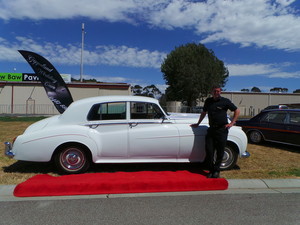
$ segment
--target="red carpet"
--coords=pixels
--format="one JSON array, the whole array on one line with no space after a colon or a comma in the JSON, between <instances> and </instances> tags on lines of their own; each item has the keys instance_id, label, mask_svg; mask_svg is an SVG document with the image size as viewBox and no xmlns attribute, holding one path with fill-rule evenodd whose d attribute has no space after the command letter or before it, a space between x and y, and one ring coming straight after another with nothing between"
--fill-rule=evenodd
<instances>
[{"instance_id":1,"label":"red carpet","mask_svg":"<svg viewBox=\"0 0 300 225\"><path fill-rule=\"evenodd\" d=\"M227 180L223 178L213 179L206 178L205 173L195 173L183 170L185 171L152 171L130 172L98 173L90 173L74 175L66 175L58 177L54 177L49 175L37 175L24 182L17 185L14 191L14 195L17 197L52 196L75 195L117 194L124 193L135 193L158 192L169 192L192 191L224 190L228 188L228 184Z\"/></svg>"}]
</instances>

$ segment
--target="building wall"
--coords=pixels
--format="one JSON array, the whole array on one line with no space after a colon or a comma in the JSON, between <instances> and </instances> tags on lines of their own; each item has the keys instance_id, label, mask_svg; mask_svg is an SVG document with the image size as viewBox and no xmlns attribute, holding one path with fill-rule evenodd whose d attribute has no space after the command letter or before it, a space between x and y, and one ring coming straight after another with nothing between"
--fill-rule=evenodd
<instances>
[{"instance_id":1,"label":"building wall","mask_svg":"<svg viewBox=\"0 0 300 225\"><path fill-rule=\"evenodd\" d=\"M257 114L266 107L270 105L287 104L300 104L300 94L294 93L264 93L242 92L222 92L222 96L227 98L231 100L241 111L241 116L253 116ZM179 102L168 102L167 107L167 112L182 112L183 105ZM204 102L200 102L199 106L203 106Z\"/></svg>"},{"instance_id":2,"label":"building wall","mask_svg":"<svg viewBox=\"0 0 300 225\"><path fill-rule=\"evenodd\" d=\"M51 101L48 97L43 86L39 83L14 83L4 82L0 84L0 114L48 114L50 115L55 114L59 114L55 107ZM83 84L85 85L77 84L68 84L69 91L70 91L74 101L84 98L96 96L111 95L131 95L130 85L126 84L102 84Z\"/></svg>"},{"instance_id":3,"label":"building wall","mask_svg":"<svg viewBox=\"0 0 300 225\"><path fill-rule=\"evenodd\" d=\"M59 114L52 102L48 98L43 86L39 83L34 83L0 82L0 114L50 114L48 115ZM284 93L264 93L242 92L223 92L222 96L231 100L236 106L240 108L242 116L253 116L269 105L286 104L300 104L300 94ZM93 83L89 84L80 84L67 84L74 101L84 98L96 96L113 95L131 95L130 84ZM186 108L179 102L167 102L167 112L185 112ZM203 106L203 101L198 105Z\"/></svg>"},{"instance_id":4,"label":"building wall","mask_svg":"<svg viewBox=\"0 0 300 225\"><path fill-rule=\"evenodd\" d=\"M253 116L257 114L266 107L270 105L287 104L296 104L300 103L300 94L292 93L256 93L234 92L224 92L223 91L222 96L227 98L231 100L236 106L240 108L241 112L241 115L244 115L249 116L247 115Z\"/></svg>"}]
</instances>

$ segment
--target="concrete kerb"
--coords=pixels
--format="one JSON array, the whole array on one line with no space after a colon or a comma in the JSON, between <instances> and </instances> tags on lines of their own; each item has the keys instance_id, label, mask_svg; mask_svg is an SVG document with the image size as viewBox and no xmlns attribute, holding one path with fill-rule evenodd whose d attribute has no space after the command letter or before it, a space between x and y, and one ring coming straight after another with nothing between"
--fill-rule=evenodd
<instances>
[{"instance_id":1,"label":"concrete kerb","mask_svg":"<svg viewBox=\"0 0 300 225\"><path fill-rule=\"evenodd\" d=\"M229 186L228 189L268 189L287 188L300 188L300 179L228 179Z\"/></svg>"},{"instance_id":2,"label":"concrete kerb","mask_svg":"<svg viewBox=\"0 0 300 225\"><path fill-rule=\"evenodd\" d=\"M247 194L270 193L300 193L300 179L228 179L229 186L227 190L223 191L206 191L184 192L171 192L155 193L123 194L90 195L90 196L81 195L73 196L65 196L43 197L33 197L19 198L13 196L13 192L16 185L0 185L0 201L13 201L36 200L46 200L69 199L97 198L107 198L130 197L135 197L158 196L165 196L188 195L216 194Z\"/></svg>"}]
</instances>

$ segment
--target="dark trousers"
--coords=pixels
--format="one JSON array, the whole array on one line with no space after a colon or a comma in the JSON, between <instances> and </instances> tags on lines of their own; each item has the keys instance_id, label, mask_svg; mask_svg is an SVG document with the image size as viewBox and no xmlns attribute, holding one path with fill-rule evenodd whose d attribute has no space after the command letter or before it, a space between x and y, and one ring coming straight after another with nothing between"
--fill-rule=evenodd
<instances>
[{"instance_id":1,"label":"dark trousers","mask_svg":"<svg viewBox=\"0 0 300 225\"><path fill-rule=\"evenodd\" d=\"M205 144L206 150L206 160L208 164L208 168L210 172L219 172L220 170L220 166L222 161L227 140L228 133L228 129L227 129L223 127L217 128L209 127L207 131L206 138L206 146ZM214 160L214 155L216 151L216 160Z\"/></svg>"}]
</instances>

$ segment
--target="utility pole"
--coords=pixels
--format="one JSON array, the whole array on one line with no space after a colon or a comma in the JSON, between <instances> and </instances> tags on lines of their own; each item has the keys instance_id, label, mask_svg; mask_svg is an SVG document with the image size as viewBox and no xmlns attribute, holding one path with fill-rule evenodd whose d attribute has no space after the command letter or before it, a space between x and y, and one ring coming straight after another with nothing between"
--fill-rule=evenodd
<instances>
[{"instance_id":1,"label":"utility pole","mask_svg":"<svg viewBox=\"0 0 300 225\"><path fill-rule=\"evenodd\" d=\"M80 73L80 82L84 81L83 80L83 60L84 44L84 33L85 35L84 27L84 23L82 23L82 39L81 54L81 58Z\"/></svg>"}]
</instances>

